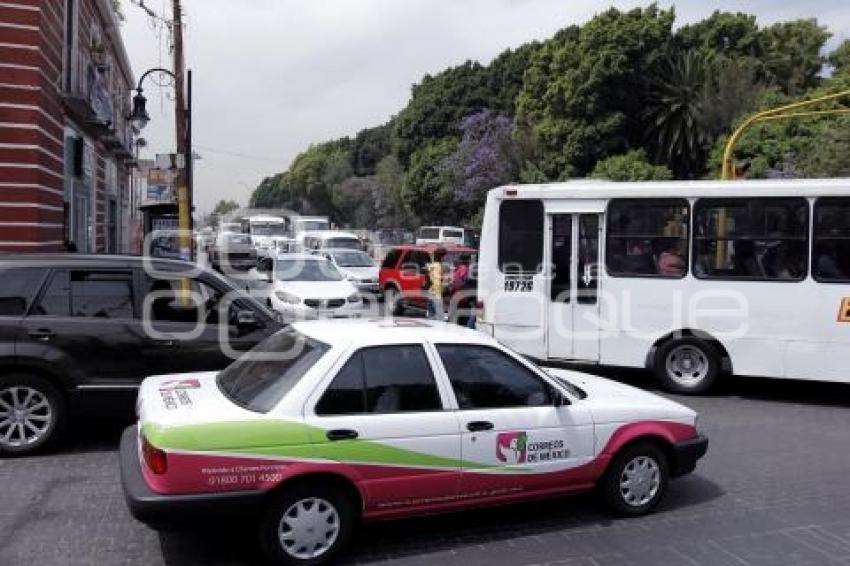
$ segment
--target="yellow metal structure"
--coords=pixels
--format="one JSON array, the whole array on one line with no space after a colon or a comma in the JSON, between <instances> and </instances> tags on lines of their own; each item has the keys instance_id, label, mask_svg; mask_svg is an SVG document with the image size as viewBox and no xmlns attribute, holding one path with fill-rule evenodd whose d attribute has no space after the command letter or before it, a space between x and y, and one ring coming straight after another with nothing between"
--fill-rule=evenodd
<instances>
[{"instance_id":1,"label":"yellow metal structure","mask_svg":"<svg viewBox=\"0 0 850 566\"><path fill-rule=\"evenodd\" d=\"M726 144L722 164L722 180L735 180L735 167L733 157L734 147L749 127L755 124L762 122L786 119L819 117L823 116L850 113L850 108L839 108L799 112L789 112L791 111L838 99L850 95L850 90L846 90L813 99L799 102L760 112L753 115L743 122L733 133Z\"/></svg>"}]
</instances>

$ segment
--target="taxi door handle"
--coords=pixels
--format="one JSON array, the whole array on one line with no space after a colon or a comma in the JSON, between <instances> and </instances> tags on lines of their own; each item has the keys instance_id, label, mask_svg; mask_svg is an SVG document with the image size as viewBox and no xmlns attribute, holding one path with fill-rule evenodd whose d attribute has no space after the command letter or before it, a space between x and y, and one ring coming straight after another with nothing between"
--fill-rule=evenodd
<instances>
[{"instance_id":1,"label":"taxi door handle","mask_svg":"<svg viewBox=\"0 0 850 566\"><path fill-rule=\"evenodd\" d=\"M347 440L351 440L356 439L359 435L357 431L348 429L334 429L336 430L331 430L326 433L326 437L331 441Z\"/></svg>"},{"instance_id":2,"label":"taxi door handle","mask_svg":"<svg viewBox=\"0 0 850 566\"><path fill-rule=\"evenodd\" d=\"M471 432L477 432L491 430L494 428L494 423L487 421L472 421L467 424L467 429Z\"/></svg>"}]
</instances>

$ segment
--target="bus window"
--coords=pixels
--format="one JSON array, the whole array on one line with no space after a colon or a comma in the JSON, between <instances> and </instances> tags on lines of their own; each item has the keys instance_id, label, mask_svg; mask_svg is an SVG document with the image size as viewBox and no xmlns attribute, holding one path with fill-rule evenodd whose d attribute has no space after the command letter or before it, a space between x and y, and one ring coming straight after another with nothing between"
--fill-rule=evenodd
<instances>
[{"instance_id":1,"label":"bus window","mask_svg":"<svg viewBox=\"0 0 850 566\"><path fill-rule=\"evenodd\" d=\"M805 278L808 255L808 200L801 198L731 198L727 199L700 199L695 206L694 241L694 274L699 278L741 279L779 281L799 281Z\"/></svg>"},{"instance_id":2,"label":"bus window","mask_svg":"<svg viewBox=\"0 0 850 566\"><path fill-rule=\"evenodd\" d=\"M688 254L689 204L685 199L615 199L610 202L608 209L606 265L609 275L623 277L646 276L679 278L687 274Z\"/></svg>"},{"instance_id":3,"label":"bus window","mask_svg":"<svg viewBox=\"0 0 850 566\"><path fill-rule=\"evenodd\" d=\"M500 270L504 273L538 273L542 268L544 240L544 208L541 200L506 200L501 203L499 221L499 232L498 261Z\"/></svg>"},{"instance_id":4,"label":"bus window","mask_svg":"<svg viewBox=\"0 0 850 566\"><path fill-rule=\"evenodd\" d=\"M814 278L821 282L850 282L850 226L847 221L850 216L850 198L821 198L816 201L814 213L814 236L812 270Z\"/></svg>"},{"instance_id":5,"label":"bus window","mask_svg":"<svg viewBox=\"0 0 850 566\"><path fill-rule=\"evenodd\" d=\"M568 214L552 215L553 222L552 249L552 264L551 301L569 303L571 298L572 228L572 215Z\"/></svg>"}]
</instances>

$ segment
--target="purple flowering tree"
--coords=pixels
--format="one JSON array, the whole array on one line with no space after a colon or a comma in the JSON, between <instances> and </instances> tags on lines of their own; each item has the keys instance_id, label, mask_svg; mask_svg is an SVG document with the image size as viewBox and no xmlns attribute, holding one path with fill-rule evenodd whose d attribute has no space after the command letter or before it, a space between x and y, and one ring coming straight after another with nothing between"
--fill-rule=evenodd
<instances>
[{"instance_id":1,"label":"purple flowering tree","mask_svg":"<svg viewBox=\"0 0 850 566\"><path fill-rule=\"evenodd\" d=\"M520 168L519 154L514 138L514 123L511 117L486 109L468 116L461 122L462 138L456 152L447 157L443 165L450 173L455 185L453 193L456 204L462 208L466 219L476 214L483 205L487 192L491 189L517 180Z\"/></svg>"}]
</instances>

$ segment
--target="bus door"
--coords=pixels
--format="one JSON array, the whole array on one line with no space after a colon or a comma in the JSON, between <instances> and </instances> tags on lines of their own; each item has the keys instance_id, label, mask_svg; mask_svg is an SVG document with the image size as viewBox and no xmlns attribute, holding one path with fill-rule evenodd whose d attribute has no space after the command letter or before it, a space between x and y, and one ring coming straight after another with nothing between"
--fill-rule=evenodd
<instances>
[{"instance_id":1,"label":"bus door","mask_svg":"<svg viewBox=\"0 0 850 566\"><path fill-rule=\"evenodd\" d=\"M557 213L548 216L549 240L547 248L551 270L550 275L548 326L548 358L599 361L599 340L600 336L598 284L600 248L601 213Z\"/></svg>"}]
</instances>

